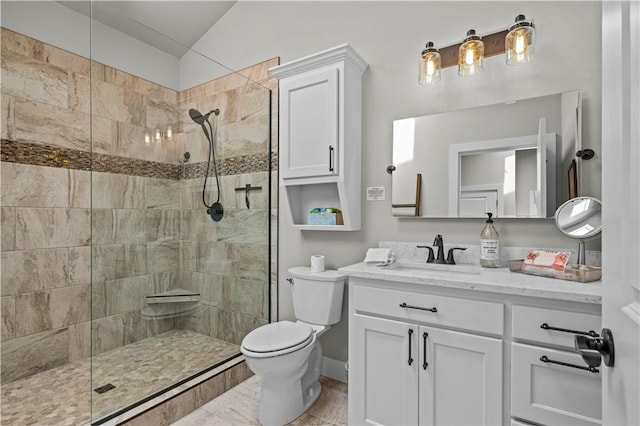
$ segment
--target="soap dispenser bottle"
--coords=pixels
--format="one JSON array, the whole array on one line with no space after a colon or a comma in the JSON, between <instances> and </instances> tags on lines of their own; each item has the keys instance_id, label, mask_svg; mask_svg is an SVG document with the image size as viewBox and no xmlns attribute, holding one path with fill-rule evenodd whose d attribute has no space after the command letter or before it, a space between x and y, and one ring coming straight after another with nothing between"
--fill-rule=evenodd
<instances>
[{"instance_id":1,"label":"soap dispenser bottle","mask_svg":"<svg viewBox=\"0 0 640 426\"><path fill-rule=\"evenodd\" d=\"M480 265L483 267L494 268L498 266L499 252L499 237L498 233L493 225L492 214L493 213L487 212L488 218L484 227L480 235L480 247L481 251L480 256Z\"/></svg>"}]
</instances>

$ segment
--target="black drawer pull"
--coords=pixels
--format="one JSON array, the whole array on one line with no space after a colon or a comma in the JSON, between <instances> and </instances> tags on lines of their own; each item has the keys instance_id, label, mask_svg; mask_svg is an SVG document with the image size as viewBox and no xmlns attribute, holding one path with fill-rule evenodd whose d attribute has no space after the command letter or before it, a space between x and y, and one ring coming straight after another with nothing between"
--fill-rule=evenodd
<instances>
[{"instance_id":1,"label":"black drawer pull","mask_svg":"<svg viewBox=\"0 0 640 426\"><path fill-rule=\"evenodd\" d=\"M412 337L413 331L414 330L410 329L408 331L408 341L409 339L408 346L409 351L408 360L408 365L411 366L413 362L412 353L412 347L411 342L412 344Z\"/></svg>"},{"instance_id":2,"label":"black drawer pull","mask_svg":"<svg viewBox=\"0 0 640 426\"><path fill-rule=\"evenodd\" d=\"M429 333L425 332L423 334L423 359L424 357L423 364L423 369L426 370L428 366L427 357L427 340L428 334Z\"/></svg>"},{"instance_id":3,"label":"black drawer pull","mask_svg":"<svg viewBox=\"0 0 640 426\"><path fill-rule=\"evenodd\" d=\"M550 363L568 367L584 370L594 373L598 373L599 371L600 370L595 367L591 366L583 366L557 361L550 359L545 355L543 355L539 360L545 363Z\"/></svg>"},{"instance_id":4,"label":"black drawer pull","mask_svg":"<svg viewBox=\"0 0 640 426\"><path fill-rule=\"evenodd\" d=\"M599 334L592 330L591 330L587 332L579 331L568 329L553 327L548 325L548 323L544 323L540 325L540 328L547 330L550 330L563 332L582 335L587 335L593 337L599 337Z\"/></svg>"},{"instance_id":5,"label":"black drawer pull","mask_svg":"<svg viewBox=\"0 0 640 426\"><path fill-rule=\"evenodd\" d=\"M410 309L414 309L428 311L432 312L437 313L438 311L436 307L431 308L427 308L409 305L408 304L403 302L398 307Z\"/></svg>"}]
</instances>

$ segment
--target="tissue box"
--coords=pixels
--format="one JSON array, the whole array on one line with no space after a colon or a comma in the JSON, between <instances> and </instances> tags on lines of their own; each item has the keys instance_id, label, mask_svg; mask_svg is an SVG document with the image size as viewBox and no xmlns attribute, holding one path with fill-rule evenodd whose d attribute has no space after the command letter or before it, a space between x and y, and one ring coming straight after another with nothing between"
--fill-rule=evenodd
<instances>
[{"instance_id":1,"label":"tissue box","mask_svg":"<svg viewBox=\"0 0 640 426\"><path fill-rule=\"evenodd\" d=\"M333 208L316 208L307 214L307 224L312 225L344 225L342 213L340 210Z\"/></svg>"}]
</instances>

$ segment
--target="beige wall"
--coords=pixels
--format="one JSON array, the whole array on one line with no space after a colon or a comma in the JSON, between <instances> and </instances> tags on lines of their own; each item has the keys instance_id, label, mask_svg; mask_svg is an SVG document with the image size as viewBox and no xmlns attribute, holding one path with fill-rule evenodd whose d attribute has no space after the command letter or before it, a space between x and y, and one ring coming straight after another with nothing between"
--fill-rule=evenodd
<instances>
[{"instance_id":1,"label":"beige wall","mask_svg":"<svg viewBox=\"0 0 640 426\"><path fill-rule=\"evenodd\" d=\"M238 343L250 329L269 321L269 298L268 269L276 260L268 258L269 244L276 245L275 235L268 234L269 223L276 223L275 209L269 210L270 179L269 162L270 91L246 77L275 88L275 81L265 70L277 63L276 59L232 75L180 93L101 64L96 63L16 33L2 29L2 138L3 158L1 170L2 240L2 381L10 381L109 350L176 328L185 328ZM222 222L213 223L201 204L202 175L207 153L201 130L187 115L189 106L204 111L208 104L223 111L216 125L218 158L221 165L221 196L227 212ZM190 316L166 317L145 305L146 296L178 288L197 290L201 295L200 309ZM147 144L144 135L172 128L173 138ZM263 190L250 193L251 209L245 207L244 195L234 190L249 183ZM216 200L215 179L209 179L207 198ZM193 151L190 164L179 164L185 150Z\"/></svg>"}]
</instances>

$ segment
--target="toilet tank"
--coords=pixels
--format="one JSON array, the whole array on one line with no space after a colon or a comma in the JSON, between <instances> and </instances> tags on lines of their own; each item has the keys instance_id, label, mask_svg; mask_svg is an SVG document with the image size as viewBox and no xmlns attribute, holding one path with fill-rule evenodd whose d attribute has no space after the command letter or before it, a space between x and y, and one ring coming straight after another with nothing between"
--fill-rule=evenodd
<instances>
[{"instance_id":1,"label":"toilet tank","mask_svg":"<svg viewBox=\"0 0 640 426\"><path fill-rule=\"evenodd\" d=\"M296 319L309 323L323 325L331 325L339 322L341 318L344 287L347 275L334 270L326 270L322 272L311 272L310 267L295 267L287 270L292 279L291 283L293 303Z\"/></svg>"}]
</instances>

